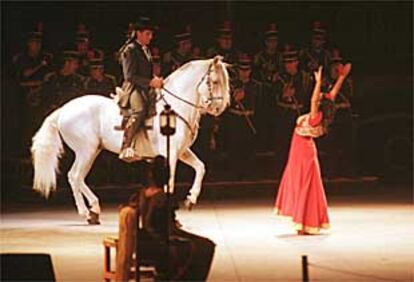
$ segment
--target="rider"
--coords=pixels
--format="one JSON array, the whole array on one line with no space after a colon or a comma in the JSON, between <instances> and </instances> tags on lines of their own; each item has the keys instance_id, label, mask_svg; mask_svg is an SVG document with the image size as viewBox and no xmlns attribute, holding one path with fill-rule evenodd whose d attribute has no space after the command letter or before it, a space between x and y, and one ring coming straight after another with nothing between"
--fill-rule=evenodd
<instances>
[{"instance_id":1,"label":"rider","mask_svg":"<svg viewBox=\"0 0 414 282\"><path fill-rule=\"evenodd\" d=\"M120 58L122 65L124 80L122 87L124 92L119 101L119 105L121 108L121 114L129 116L128 122L125 129L121 152L119 158L128 161L134 158L134 150L131 146L134 135L146 118L154 115L154 92L150 89L158 88L162 88L163 84L163 79L153 75L153 63L149 45L153 37L155 27L147 17L140 17L139 21L134 26L132 41L121 51Z\"/></svg>"}]
</instances>

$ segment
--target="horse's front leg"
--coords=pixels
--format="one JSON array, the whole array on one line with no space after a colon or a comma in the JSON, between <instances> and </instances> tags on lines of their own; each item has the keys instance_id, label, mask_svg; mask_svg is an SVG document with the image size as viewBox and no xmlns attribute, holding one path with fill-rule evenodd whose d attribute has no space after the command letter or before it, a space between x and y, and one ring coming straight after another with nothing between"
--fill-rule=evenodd
<instances>
[{"instance_id":1,"label":"horse's front leg","mask_svg":"<svg viewBox=\"0 0 414 282\"><path fill-rule=\"evenodd\" d=\"M190 210L196 203L201 191L202 181L204 177L205 173L205 166L203 162L196 156L194 152L193 153L189 147L184 153L180 155L179 160L183 161L186 164L192 167L195 171L195 178L192 186L190 190L185 202L186 207Z\"/></svg>"}]
</instances>

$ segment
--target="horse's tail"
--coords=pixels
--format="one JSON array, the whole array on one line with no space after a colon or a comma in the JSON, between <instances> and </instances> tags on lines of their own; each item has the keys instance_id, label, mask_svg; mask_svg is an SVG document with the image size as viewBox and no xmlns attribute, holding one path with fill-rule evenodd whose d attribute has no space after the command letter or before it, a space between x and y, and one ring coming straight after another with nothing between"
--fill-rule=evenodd
<instances>
[{"instance_id":1,"label":"horse's tail","mask_svg":"<svg viewBox=\"0 0 414 282\"><path fill-rule=\"evenodd\" d=\"M58 172L59 157L63 154L63 147L59 132L57 125L57 121L61 110L59 108L47 117L40 128L36 133L32 139L33 142L31 148L34 171L33 189L41 193L47 199L51 190L56 190L56 175Z\"/></svg>"}]
</instances>

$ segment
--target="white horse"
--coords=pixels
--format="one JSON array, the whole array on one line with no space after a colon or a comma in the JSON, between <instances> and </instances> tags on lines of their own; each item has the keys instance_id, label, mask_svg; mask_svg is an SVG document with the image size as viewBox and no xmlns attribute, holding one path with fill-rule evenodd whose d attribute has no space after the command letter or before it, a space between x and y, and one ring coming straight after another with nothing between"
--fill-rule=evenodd
<instances>
[{"instance_id":1,"label":"white horse","mask_svg":"<svg viewBox=\"0 0 414 282\"><path fill-rule=\"evenodd\" d=\"M68 174L68 178L74 197L78 213L90 221L91 217L97 217L100 213L100 207L99 200L86 184L85 179L91 168L95 159L103 148L119 155L124 133L113 128L120 124L122 119L116 100L96 95L87 95L72 100L53 112L46 118L41 127L34 136L31 149L34 168L34 177L33 188L47 198L52 190L56 190L56 174L58 170L59 159L63 152L62 140L75 152L75 160ZM159 99L156 105L157 114L153 121L153 129L146 132L143 142L149 144L152 150L137 153L144 156L153 156L159 154L166 156L166 137L160 134L159 115L167 102L179 116L176 127L176 133L171 137L170 158L171 177L169 182L172 193L174 189L174 179L177 160L180 160L195 169L195 179L187 197L186 201L192 205L196 204L201 188L202 182L205 172L205 166L192 151L190 147L197 137L198 125L201 115L207 113L216 116L220 115L230 103L228 67L223 60L218 56L212 59L192 61L182 66L165 79L164 89L158 92ZM86 205L83 196L87 199L90 209Z\"/></svg>"}]
</instances>

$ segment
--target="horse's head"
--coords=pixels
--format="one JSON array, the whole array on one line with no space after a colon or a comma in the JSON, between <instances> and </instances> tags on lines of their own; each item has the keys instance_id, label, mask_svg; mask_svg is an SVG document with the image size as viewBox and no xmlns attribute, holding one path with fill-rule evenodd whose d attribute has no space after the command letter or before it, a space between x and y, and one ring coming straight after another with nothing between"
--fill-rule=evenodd
<instances>
[{"instance_id":1,"label":"horse's head","mask_svg":"<svg viewBox=\"0 0 414 282\"><path fill-rule=\"evenodd\" d=\"M197 91L200 96L200 103L207 113L216 116L220 115L226 108L230 102L230 95L229 76L226 68L226 64L221 60L224 59L220 56L217 56L212 59L207 60L208 67L204 75L201 80L197 86Z\"/></svg>"},{"instance_id":2,"label":"horse's head","mask_svg":"<svg viewBox=\"0 0 414 282\"><path fill-rule=\"evenodd\" d=\"M222 61L222 57L216 56L215 58L204 60L200 60L192 61L182 66L166 78L165 83L165 90L172 89L180 96L178 99L182 103L191 105L199 109L204 112L217 116L221 114L230 103L229 82L229 76L227 70L227 64ZM187 92L190 88L192 92ZM193 90L197 95L195 96Z\"/></svg>"}]
</instances>

